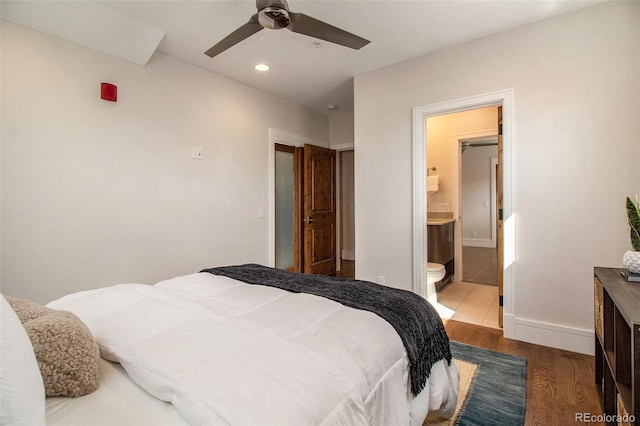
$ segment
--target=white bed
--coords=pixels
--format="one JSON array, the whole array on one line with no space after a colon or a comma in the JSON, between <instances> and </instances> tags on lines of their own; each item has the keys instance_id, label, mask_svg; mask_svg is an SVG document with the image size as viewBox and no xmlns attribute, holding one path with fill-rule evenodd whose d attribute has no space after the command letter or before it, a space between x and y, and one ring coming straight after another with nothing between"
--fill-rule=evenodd
<instances>
[{"instance_id":1,"label":"white bed","mask_svg":"<svg viewBox=\"0 0 640 426\"><path fill-rule=\"evenodd\" d=\"M458 373L456 366L443 360L434 365L425 389L414 397L409 390L408 358L400 337L391 325L371 312L349 308L330 300L312 295L292 293L271 287L250 285L228 278L205 273L195 273L150 285L126 284L72 294L52 302L47 307L72 311L88 326L99 344L102 357L122 365L102 360L100 386L96 392L80 398L48 398L46 423L63 425L86 424L89 418L92 424L278 424L421 425L429 411L439 411L444 417L452 414L457 401Z\"/></svg>"},{"instance_id":2,"label":"white bed","mask_svg":"<svg viewBox=\"0 0 640 426\"><path fill-rule=\"evenodd\" d=\"M162 401L154 397L135 384L120 364L101 359L100 363L101 383L97 390L87 395L75 398L63 397L50 397L46 399L46 424L50 425L71 426L110 426L123 425L152 426L161 425L180 426L188 424L171 403Z\"/></svg>"}]
</instances>

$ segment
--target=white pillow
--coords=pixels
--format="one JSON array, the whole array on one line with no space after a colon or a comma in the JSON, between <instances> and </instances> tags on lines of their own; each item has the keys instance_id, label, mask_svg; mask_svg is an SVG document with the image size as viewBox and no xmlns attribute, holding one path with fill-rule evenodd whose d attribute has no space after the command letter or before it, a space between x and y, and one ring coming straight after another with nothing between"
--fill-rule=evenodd
<instances>
[{"instance_id":1,"label":"white pillow","mask_svg":"<svg viewBox=\"0 0 640 426\"><path fill-rule=\"evenodd\" d=\"M3 295L0 295L0 400L0 425L45 425L45 394L43 381L30 339L17 316Z\"/></svg>"}]
</instances>

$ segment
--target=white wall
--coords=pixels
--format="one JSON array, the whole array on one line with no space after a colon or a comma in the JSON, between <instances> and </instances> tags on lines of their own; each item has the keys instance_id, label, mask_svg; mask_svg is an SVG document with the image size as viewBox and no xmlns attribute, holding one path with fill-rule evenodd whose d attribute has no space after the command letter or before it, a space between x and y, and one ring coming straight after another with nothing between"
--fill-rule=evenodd
<instances>
[{"instance_id":1,"label":"white wall","mask_svg":"<svg viewBox=\"0 0 640 426\"><path fill-rule=\"evenodd\" d=\"M2 292L43 302L70 292L122 282L152 282L172 276L194 272L210 266L244 262L268 263L268 218L258 218L259 208L268 208L268 128L273 127L318 140L329 141L329 118L159 53L155 54L147 66L142 67L24 28L2 22L2 199ZM118 103L110 103L98 98L103 80L118 85ZM191 146L204 148L204 160L191 160Z\"/></svg>"},{"instance_id":2,"label":"white wall","mask_svg":"<svg viewBox=\"0 0 640 426\"><path fill-rule=\"evenodd\" d=\"M456 211L458 192L455 187L457 170L454 156L457 142L454 138L481 133L498 133L498 116L497 107L488 107L471 110L427 118L427 168L436 167L435 174L439 176L439 191L428 194L428 202L430 211ZM447 204L449 208L439 208Z\"/></svg>"},{"instance_id":3,"label":"white wall","mask_svg":"<svg viewBox=\"0 0 640 426\"><path fill-rule=\"evenodd\" d=\"M630 246L624 208L625 196L639 192L640 114L640 2L609 2L357 76L355 80L356 218L357 278L370 279L386 275L386 282L400 288L412 290L412 108L513 87L512 182L516 248L514 270L515 313L519 332L526 328L539 330L517 338L528 339L534 334L538 343L556 345L570 332L586 341L593 326L593 266L621 266L621 257Z\"/></svg>"},{"instance_id":4,"label":"white wall","mask_svg":"<svg viewBox=\"0 0 640 426\"><path fill-rule=\"evenodd\" d=\"M354 140L354 112L349 112L347 113L335 114L331 115L329 122L329 129L330 147L333 146L348 144L353 144Z\"/></svg>"}]
</instances>

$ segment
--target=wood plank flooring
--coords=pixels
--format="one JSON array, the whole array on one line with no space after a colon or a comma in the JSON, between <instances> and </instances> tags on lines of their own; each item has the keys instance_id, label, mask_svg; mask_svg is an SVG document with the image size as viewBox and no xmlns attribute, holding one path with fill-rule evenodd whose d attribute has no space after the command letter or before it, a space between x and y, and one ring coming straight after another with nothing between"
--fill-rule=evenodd
<instances>
[{"instance_id":1,"label":"wood plank flooring","mask_svg":"<svg viewBox=\"0 0 640 426\"><path fill-rule=\"evenodd\" d=\"M342 259L340 263L341 263L341 270L336 272L336 277L355 279L355 261L347 260Z\"/></svg>"},{"instance_id":2,"label":"wood plank flooring","mask_svg":"<svg viewBox=\"0 0 640 426\"><path fill-rule=\"evenodd\" d=\"M595 383L595 364L594 357L522 342L504 338L501 330L469 324L453 320L445 320L445 327L450 338L452 340L496 351L523 357L527 359L527 395L525 425L561 425L584 424L576 421L576 413L589 413L593 415L602 415ZM603 423L592 422L588 425L602 425Z\"/></svg>"}]
</instances>

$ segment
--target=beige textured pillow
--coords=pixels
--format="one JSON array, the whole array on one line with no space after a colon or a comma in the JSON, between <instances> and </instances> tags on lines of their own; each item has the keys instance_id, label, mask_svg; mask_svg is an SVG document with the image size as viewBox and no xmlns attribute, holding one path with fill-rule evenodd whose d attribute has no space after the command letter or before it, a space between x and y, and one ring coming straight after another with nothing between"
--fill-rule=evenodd
<instances>
[{"instance_id":1,"label":"beige textured pillow","mask_svg":"<svg viewBox=\"0 0 640 426\"><path fill-rule=\"evenodd\" d=\"M99 382L99 353L98 346L88 328L77 316L70 312L51 309L26 300L6 297L18 316L31 341L44 383L46 396L64 396L75 397L85 395L97 389Z\"/></svg>"}]
</instances>

